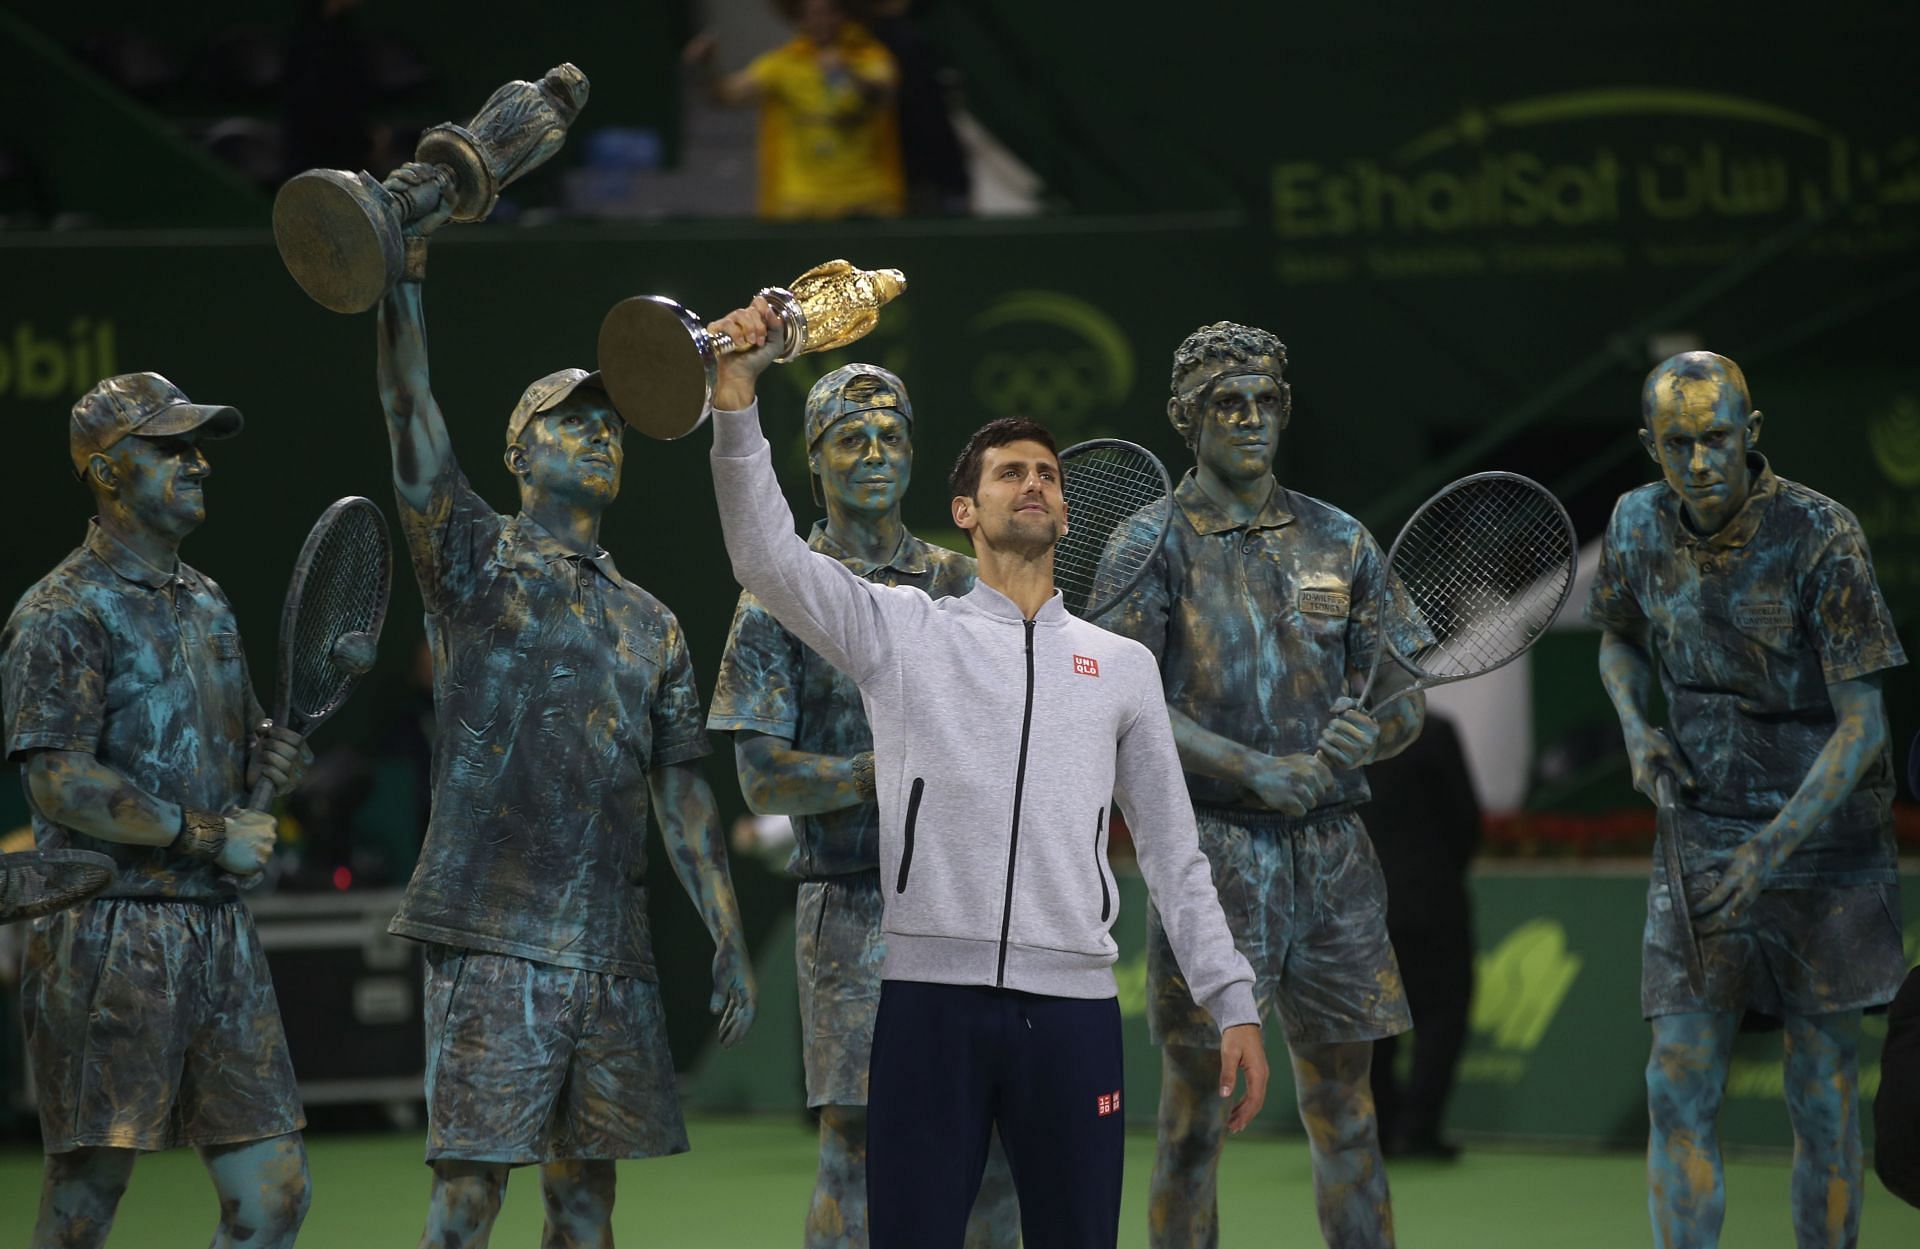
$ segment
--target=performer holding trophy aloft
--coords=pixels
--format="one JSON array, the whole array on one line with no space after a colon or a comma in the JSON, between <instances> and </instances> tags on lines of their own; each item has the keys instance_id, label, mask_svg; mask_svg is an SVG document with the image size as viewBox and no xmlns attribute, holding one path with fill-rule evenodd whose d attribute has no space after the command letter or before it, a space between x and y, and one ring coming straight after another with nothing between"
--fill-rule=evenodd
<instances>
[{"instance_id":1,"label":"performer holding trophy aloft","mask_svg":"<svg viewBox=\"0 0 1920 1249\"><path fill-rule=\"evenodd\" d=\"M432 820L393 932L427 943L429 1161L435 1178L425 1243L446 1247L486 1243L511 1166L539 1164L550 1244L609 1244L615 1160L677 1153L688 1149L664 1025L644 896L646 811L653 806L672 865L716 942L712 1003L725 1044L744 1036L754 1012L754 983L710 788L695 762L709 750L687 645L672 611L621 574L598 540L601 515L620 492L625 425L593 372L563 368L532 383L506 419L504 460L520 494L516 514L496 513L466 481L430 385L422 297L426 238L454 212L446 199L407 226L408 276L384 296L379 315L379 373L401 521L424 602L434 670L436 720ZM386 183L400 198L441 175L415 163Z\"/></svg>"}]
</instances>

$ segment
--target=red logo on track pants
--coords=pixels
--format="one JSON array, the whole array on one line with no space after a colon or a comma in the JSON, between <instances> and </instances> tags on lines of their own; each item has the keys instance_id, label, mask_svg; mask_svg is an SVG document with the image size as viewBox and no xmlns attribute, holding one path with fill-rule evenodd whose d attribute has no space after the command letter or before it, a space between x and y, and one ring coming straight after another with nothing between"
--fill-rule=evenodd
<instances>
[{"instance_id":1,"label":"red logo on track pants","mask_svg":"<svg viewBox=\"0 0 1920 1249\"><path fill-rule=\"evenodd\" d=\"M1121 1092L1117 1090L1109 1094L1098 1095L1096 1099L1097 1116L1104 1117L1118 1113L1121 1109Z\"/></svg>"},{"instance_id":2,"label":"red logo on track pants","mask_svg":"<svg viewBox=\"0 0 1920 1249\"><path fill-rule=\"evenodd\" d=\"M1097 678L1099 674L1099 666L1097 660L1091 657L1074 654L1073 659L1073 669L1076 674L1089 676Z\"/></svg>"}]
</instances>

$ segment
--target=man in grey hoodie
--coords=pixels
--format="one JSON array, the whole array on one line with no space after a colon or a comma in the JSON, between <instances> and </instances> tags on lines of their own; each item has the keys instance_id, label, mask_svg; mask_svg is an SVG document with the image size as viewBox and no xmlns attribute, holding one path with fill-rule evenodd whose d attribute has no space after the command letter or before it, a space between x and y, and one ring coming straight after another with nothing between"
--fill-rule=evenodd
<instances>
[{"instance_id":1,"label":"man in grey hoodie","mask_svg":"<svg viewBox=\"0 0 1920 1249\"><path fill-rule=\"evenodd\" d=\"M996 421L972 437L951 479L952 517L975 545L979 581L970 593L934 601L917 588L874 585L806 545L783 498L759 423L753 384L774 353L765 345L777 322L761 299L712 326L753 349L722 358L715 393L713 471L725 538L736 576L785 627L859 684L873 728L887 953L870 1076L868 1184L872 1249L950 1249L960 1244L994 1127L1009 1154L1029 1249L1111 1249L1117 1237L1122 1151L1120 1027L1113 976L1115 893L1105 862L1108 808L1116 800L1128 813L1143 873L1192 992L1221 1030L1221 1096L1246 1072L1249 1092L1227 1117L1236 1132L1260 1110L1267 1079L1248 962L1234 949L1198 839L1155 663L1146 648L1070 616L1053 586L1053 549L1068 522L1051 435L1030 421Z\"/></svg>"}]
</instances>

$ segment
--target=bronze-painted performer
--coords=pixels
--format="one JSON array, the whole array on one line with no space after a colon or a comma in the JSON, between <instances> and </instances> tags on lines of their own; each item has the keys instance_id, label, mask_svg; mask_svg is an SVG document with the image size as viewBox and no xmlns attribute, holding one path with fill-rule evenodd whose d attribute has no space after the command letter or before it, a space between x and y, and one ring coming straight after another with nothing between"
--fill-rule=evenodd
<instances>
[{"instance_id":1,"label":"bronze-painted performer","mask_svg":"<svg viewBox=\"0 0 1920 1249\"><path fill-rule=\"evenodd\" d=\"M507 419L505 462L519 484L520 512L501 516L473 492L453 455L444 418L429 387L421 286L427 236L448 217L446 206L406 226L409 277L383 298L379 320L379 373L400 515L427 612L439 730L433 759L433 819L393 932L429 943L427 988L429 1144L435 1186L423 1246L484 1245L512 1165L540 1165L549 1245L607 1244L616 1159L674 1154L688 1148L668 1050L642 891L649 797L673 867L715 939L713 1006L727 1044L743 1035L753 1015L754 985L710 788L694 762L709 751L687 647L673 613L619 573L597 541L600 517L621 486L624 424L591 373L563 369L532 384ZM394 177L415 187L431 182L431 172L412 165Z\"/></svg>"},{"instance_id":2,"label":"bronze-painted performer","mask_svg":"<svg viewBox=\"0 0 1920 1249\"><path fill-rule=\"evenodd\" d=\"M1300 1111L1312 1148L1316 1201L1323 1234L1332 1247L1391 1245L1391 1213L1369 1081L1371 1043L1411 1026L1385 924L1385 881L1355 806L1370 794L1361 765L1405 749L1425 717L1423 695L1403 697L1379 722L1353 703L1383 629L1410 630L1376 541L1352 516L1278 484L1272 466L1290 411L1286 347L1266 331L1222 321L1192 333L1175 353L1168 416L1195 453L1195 467L1176 487L1174 513L1162 550L1135 588L1101 622L1145 644L1159 660L1175 736L1205 850L1237 944L1253 965L1260 1009L1277 1011L1286 1029ZM1158 1151L1152 1184L1149 1237L1155 1246L1211 1246L1218 1242L1216 1176L1224 1124L1215 1089L1218 1041L1173 960L1156 913L1149 929L1149 1024L1164 1053ZM1398 668L1383 664L1377 699L1406 683ZM1402 654L1418 650L1418 639L1395 634Z\"/></svg>"},{"instance_id":3,"label":"bronze-painted performer","mask_svg":"<svg viewBox=\"0 0 1920 1249\"><path fill-rule=\"evenodd\" d=\"M1785 1024L1786 1100L1796 1142L1791 1198L1798 1246L1852 1246L1857 1238L1863 1168L1858 1125L1857 1047L1862 1010L1891 1001L1904 974L1890 805L1894 783L1880 675L1906 662L1855 517L1840 504L1776 474L1755 449L1762 422L1738 365L1710 352L1685 352L1656 367L1643 385L1641 441L1664 479L1621 496L1610 523L1587 613L1602 628L1601 675L1622 723L1636 787L1652 796L1666 772L1683 792L1672 823L1686 881L1653 875L1643 947L1642 1008L1654 1031L1648 1068L1650 1208L1657 1245L1701 1249L1718 1244L1725 1200L1716 1128L1735 1034L1746 1012ZM1703 983L1689 984L1683 925L1696 916ZM1650 723L1649 696L1656 662L1668 709L1666 730Z\"/></svg>"},{"instance_id":4,"label":"bronze-painted performer","mask_svg":"<svg viewBox=\"0 0 1920 1249\"><path fill-rule=\"evenodd\" d=\"M88 904L36 920L28 942L21 996L47 1159L34 1247L104 1244L138 1153L189 1145L201 1152L221 1202L215 1245L291 1246L307 1208L308 1182L301 1109L267 964L237 881L262 869L275 844L274 816L240 808L261 776L282 794L295 785L310 755L297 736L263 722L230 604L216 583L178 559L179 546L206 518L207 440L237 433L242 417L232 407L194 404L163 376L143 372L104 379L74 405L70 428L70 456L98 511L84 543L21 597L5 627L3 669L7 754L21 767L39 848L104 852L118 866L113 884Z\"/></svg>"},{"instance_id":5,"label":"bronze-painted performer","mask_svg":"<svg viewBox=\"0 0 1920 1249\"><path fill-rule=\"evenodd\" d=\"M740 786L755 813L791 816L797 840L788 869L799 878L796 955L808 1102L820 1115L819 1170L805 1230L808 1249L863 1249L867 1243L866 1118L869 1060L886 944L880 930L879 829L872 735L857 685L777 622L749 591L737 606L708 718L709 729L734 732ZM808 544L877 584L912 586L937 599L965 593L974 585L973 559L919 540L903 525L899 510L912 473L913 410L901 379L876 365L852 364L828 373L811 388L804 411L811 476L818 481L828 517L813 530ZM1018 1216L1004 1154L995 1147L969 1229L968 1245L981 1249L1018 1243Z\"/></svg>"}]
</instances>

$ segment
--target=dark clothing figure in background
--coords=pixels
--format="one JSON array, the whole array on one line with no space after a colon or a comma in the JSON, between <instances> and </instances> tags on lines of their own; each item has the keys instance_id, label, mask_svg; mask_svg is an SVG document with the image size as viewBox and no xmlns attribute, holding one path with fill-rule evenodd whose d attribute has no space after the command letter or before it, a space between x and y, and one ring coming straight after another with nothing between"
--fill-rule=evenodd
<instances>
[{"instance_id":1,"label":"dark clothing figure in background","mask_svg":"<svg viewBox=\"0 0 1920 1249\"><path fill-rule=\"evenodd\" d=\"M1920 1206L1920 970L1910 972L1887 1014L1887 1032L1881 1055L1881 1083L1873 1106L1875 1134L1875 1170L1888 1189L1911 1205Z\"/></svg>"},{"instance_id":2,"label":"dark clothing figure in background","mask_svg":"<svg viewBox=\"0 0 1920 1249\"><path fill-rule=\"evenodd\" d=\"M138 1153L188 1146L200 1151L221 1202L216 1245L291 1246L307 1209L308 1182L301 1107L266 959L237 882L263 868L276 840L273 815L243 809L257 779L284 793L297 782L307 754L297 736L263 723L230 603L215 583L179 559L178 547L206 516L204 480L212 471L200 442L238 432L241 415L231 407L193 404L165 377L145 372L106 379L75 403L70 434L70 455L99 512L84 543L23 595L5 626L3 677L7 758L21 766L39 849L86 849L111 856L119 871L102 896L33 922L25 956L22 1021L33 1068L46 1162L34 1249L76 1249L104 1244Z\"/></svg>"},{"instance_id":3,"label":"dark clothing figure in background","mask_svg":"<svg viewBox=\"0 0 1920 1249\"><path fill-rule=\"evenodd\" d=\"M282 115L284 167L289 175L312 167L350 170L387 168L394 162L380 159L382 132L374 117L378 91L373 70L373 46L358 22L359 0L303 0L300 19L287 43L284 73Z\"/></svg>"},{"instance_id":4,"label":"dark clothing figure in background","mask_svg":"<svg viewBox=\"0 0 1920 1249\"><path fill-rule=\"evenodd\" d=\"M881 933L880 820L875 790L872 734L858 685L779 623L751 592L738 601L707 722L711 730L733 732L741 789L754 813L791 817L796 843L787 869L800 880L796 910L796 963L808 1105L820 1111L820 1164L804 1237L807 1249L864 1249L867 1243L866 1153L869 1068L887 944ZM828 518L814 528L808 544L874 583L917 588L935 600L965 593L975 584L973 559L917 539L899 519L912 468L912 408L900 378L877 365L850 364L825 375L811 388L804 412L810 471L823 491ZM991 1249L1018 1243L1018 1213L1005 1156L996 1142L968 1232L968 1245Z\"/></svg>"},{"instance_id":5,"label":"dark clothing figure in background","mask_svg":"<svg viewBox=\"0 0 1920 1249\"><path fill-rule=\"evenodd\" d=\"M1475 965L1467 873L1481 840L1481 811L1457 732L1448 718L1430 713L1422 733L1403 753L1368 768L1372 799L1360 808L1388 886L1387 930L1398 961L1414 1024L1410 1073L1403 1085L1394 1069L1400 1037L1385 1037L1375 1043L1371 1077L1385 1154L1451 1158L1458 1150L1440 1136L1444 1114L1467 1033Z\"/></svg>"},{"instance_id":6,"label":"dark clothing figure in background","mask_svg":"<svg viewBox=\"0 0 1920 1249\"><path fill-rule=\"evenodd\" d=\"M1587 613L1603 630L1599 672L1621 723L1636 788L1652 797L1665 773L1681 791L1673 823L1685 881L1652 874L1643 942L1642 1011L1653 1027L1648 1082L1650 1212L1659 1249L1709 1249L1718 1244L1726 1203L1716 1128L1738 1024L1749 1011L1783 1022L1786 1103L1796 1140L1791 1188L1795 1236L1800 1247L1856 1244L1865 1171L1858 1127L1858 1041L1862 1011L1891 1001L1905 973L1890 802L1894 787L1881 678L1906 662L1856 518L1842 504L1776 475L1755 449L1763 419L1735 362L1702 350L1669 358L1643 383L1641 441L1663 479L1621 496L1610 519ZM1668 708L1665 728L1651 722L1650 693L1656 668ZM1690 982L1684 924L1696 932L1700 985Z\"/></svg>"},{"instance_id":7,"label":"dark clothing figure in background","mask_svg":"<svg viewBox=\"0 0 1920 1249\"><path fill-rule=\"evenodd\" d=\"M672 866L716 942L712 1006L726 1045L743 1035L754 1013L753 979L710 787L694 762L709 751L686 643L673 613L621 573L597 540L602 513L620 491L625 426L594 374L564 368L531 384L507 420L505 460L519 487L520 511L498 514L467 483L430 384L422 298L426 237L451 215L446 203L408 227L407 277L380 304L378 368L400 518L422 596L433 663L436 723L432 815L418 864L390 931L429 944L426 988L428 1155L435 1181L424 1243L443 1249L487 1243L511 1166L540 1165L548 1244L609 1244L616 1161L687 1150L647 922L645 881L647 812L654 811ZM409 164L388 185L418 192L425 168Z\"/></svg>"},{"instance_id":8,"label":"dark clothing figure in background","mask_svg":"<svg viewBox=\"0 0 1920 1249\"><path fill-rule=\"evenodd\" d=\"M950 84L956 73L911 15L911 0L885 0L871 5L863 19L869 30L892 54L898 70L896 94L903 171L909 215L967 215L970 209L971 179L965 152L951 117Z\"/></svg>"}]
</instances>

